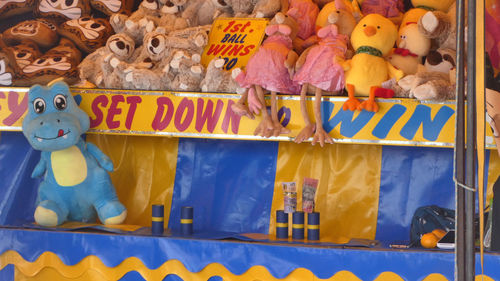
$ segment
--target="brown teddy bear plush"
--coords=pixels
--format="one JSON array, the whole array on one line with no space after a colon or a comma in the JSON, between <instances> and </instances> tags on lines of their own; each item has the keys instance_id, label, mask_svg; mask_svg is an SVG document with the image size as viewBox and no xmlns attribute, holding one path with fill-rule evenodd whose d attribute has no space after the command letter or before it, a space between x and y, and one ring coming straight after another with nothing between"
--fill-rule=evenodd
<instances>
[{"instance_id":1,"label":"brown teddy bear plush","mask_svg":"<svg viewBox=\"0 0 500 281\"><path fill-rule=\"evenodd\" d=\"M139 6L137 11L134 12L129 16L122 14L115 13L110 18L110 23L116 33L124 33L134 39L135 43L139 45L141 44L146 33L153 31L160 22L160 17L161 3L156 0L143 0Z\"/></svg>"},{"instance_id":2,"label":"brown teddy bear plush","mask_svg":"<svg viewBox=\"0 0 500 281\"><path fill-rule=\"evenodd\" d=\"M439 49L436 51L431 51L426 59L425 69L414 74L405 76L396 83L391 80L392 85L388 87L393 89L398 97L406 97L415 98L419 100L423 100L442 101L455 98L455 57L454 50L448 49Z\"/></svg>"},{"instance_id":3,"label":"brown teddy bear plush","mask_svg":"<svg viewBox=\"0 0 500 281\"><path fill-rule=\"evenodd\" d=\"M249 17L266 18L270 18L274 16L277 12L281 11L286 12L288 9L288 0L218 0L219 3L223 3L231 8L233 13L234 17Z\"/></svg>"},{"instance_id":4,"label":"brown teddy bear plush","mask_svg":"<svg viewBox=\"0 0 500 281\"><path fill-rule=\"evenodd\" d=\"M426 13L422 16L418 22L418 26L421 33L425 36L435 41L435 45L439 48L446 49L456 49L456 3L453 3L448 12L436 11L430 11Z\"/></svg>"},{"instance_id":5,"label":"brown teddy bear plush","mask_svg":"<svg viewBox=\"0 0 500 281\"><path fill-rule=\"evenodd\" d=\"M234 93L240 91L238 84L233 78L231 72L225 71L223 68L225 62L223 59L215 58L208 65L206 71L205 77L201 83L201 89L203 92L226 93Z\"/></svg>"},{"instance_id":6,"label":"brown teddy bear plush","mask_svg":"<svg viewBox=\"0 0 500 281\"><path fill-rule=\"evenodd\" d=\"M201 90L200 85L205 75L205 70L203 66L197 62L189 58L181 57L178 62L174 59L170 65L177 73L171 84L169 88L174 91L195 91L197 92Z\"/></svg>"},{"instance_id":7,"label":"brown teddy bear plush","mask_svg":"<svg viewBox=\"0 0 500 281\"><path fill-rule=\"evenodd\" d=\"M136 58L132 62L112 57L109 63L115 70L116 75L120 84L117 88L122 88L148 90L155 90L166 89L172 78L167 75L169 70L169 64L172 54L172 49L166 46L167 36L161 33L151 32L146 35L142 47L135 51L139 54L133 56Z\"/></svg>"},{"instance_id":8,"label":"brown teddy bear plush","mask_svg":"<svg viewBox=\"0 0 500 281\"><path fill-rule=\"evenodd\" d=\"M83 81L89 81L98 87L115 88L121 88L121 84L113 68L109 63L112 58L129 63L133 62L135 59L134 55L138 55L135 51L135 43L127 34L115 34L108 38L105 46L88 55L78 66L80 78Z\"/></svg>"},{"instance_id":9,"label":"brown teddy bear plush","mask_svg":"<svg viewBox=\"0 0 500 281\"><path fill-rule=\"evenodd\" d=\"M218 17L233 17L233 12L231 7L226 1L222 0L205 0L201 6L197 14L196 25L206 25L210 24ZM251 1L246 1L250 4L251 4Z\"/></svg>"}]
</instances>

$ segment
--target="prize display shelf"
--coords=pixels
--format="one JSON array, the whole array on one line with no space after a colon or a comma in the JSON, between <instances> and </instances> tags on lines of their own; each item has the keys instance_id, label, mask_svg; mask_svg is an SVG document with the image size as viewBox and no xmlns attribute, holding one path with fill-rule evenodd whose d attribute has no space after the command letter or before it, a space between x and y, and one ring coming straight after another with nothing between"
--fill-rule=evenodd
<instances>
[{"instance_id":1,"label":"prize display shelf","mask_svg":"<svg viewBox=\"0 0 500 281\"><path fill-rule=\"evenodd\" d=\"M252 140L291 141L305 125L301 115L299 97L295 95L278 95L277 108L280 123L286 128L290 130L289 134L265 138L253 134L261 119L257 115L254 120L236 115L230 108L241 96L235 94L155 91L116 90L102 89L83 89L73 88L73 93L81 108L89 114L91 121L91 128L88 133L124 135L157 136L221 139ZM453 147L455 134L455 101L435 102L423 102L413 99L377 99L380 110L376 113L365 111L343 111L342 106L348 97L324 96L321 105L323 120L323 126L336 143L438 147ZM26 111L26 94L29 88L0 88L0 130L9 131L21 131L21 120ZM492 149L496 147L489 126L487 132L486 147ZM307 106L311 120L313 120L312 97L307 97Z\"/></svg>"},{"instance_id":2,"label":"prize display shelf","mask_svg":"<svg viewBox=\"0 0 500 281\"><path fill-rule=\"evenodd\" d=\"M134 234L126 233L118 234L99 231L63 231L6 226L0 228L0 280L35 280L49 276L57 276L58 280L277 280L420 280L454 280L454 252L450 250L428 250L420 248L400 249L389 249L389 241L354 241L344 244L274 241L272 235L246 239L215 234L184 237L177 235L154 236L143 233ZM91 118L91 134L123 135L234 140L265 140L252 134L260 119L240 118L232 113L230 107L240 96L231 94L131 91L96 89L73 89L74 96ZM424 103L409 99L379 99L379 113L342 111L341 106L346 97L324 97L322 105L324 126L337 143L413 147L452 148L454 140L454 102ZM27 88L2 88L0 92L0 130L20 132ZM281 123L291 130L291 136L296 135L303 125L298 96L280 96L278 102ZM484 265L486 280L500 280L500 254L486 253ZM288 135L268 140L285 142L293 140ZM494 141L489 131L487 146L494 149ZM476 272L481 272L480 259L476 257ZM5 208L10 203L4 202L0 207ZM19 174L18 177L29 177L29 174ZM309 99L308 106L312 110L312 103Z\"/></svg>"}]
</instances>

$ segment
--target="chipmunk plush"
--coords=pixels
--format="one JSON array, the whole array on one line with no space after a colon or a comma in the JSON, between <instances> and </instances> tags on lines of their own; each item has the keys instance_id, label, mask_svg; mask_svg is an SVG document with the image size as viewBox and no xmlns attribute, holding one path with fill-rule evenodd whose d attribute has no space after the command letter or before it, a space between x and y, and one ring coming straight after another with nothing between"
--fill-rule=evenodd
<instances>
[{"instance_id":1,"label":"chipmunk plush","mask_svg":"<svg viewBox=\"0 0 500 281\"><path fill-rule=\"evenodd\" d=\"M60 23L68 20L75 19L86 16L90 16L91 9L89 0L39 0L35 6L34 12L35 16L54 20L55 22Z\"/></svg>"},{"instance_id":2,"label":"chipmunk plush","mask_svg":"<svg viewBox=\"0 0 500 281\"><path fill-rule=\"evenodd\" d=\"M25 39L20 42L20 44L14 46L8 47L12 52L14 56L19 69L21 70L28 65L32 63L42 55L42 54L38 46L35 42L31 40Z\"/></svg>"},{"instance_id":3,"label":"chipmunk plush","mask_svg":"<svg viewBox=\"0 0 500 281\"><path fill-rule=\"evenodd\" d=\"M343 109L352 111L356 109L360 110L364 109L369 111L378 112L378 106L375 101L375 96L377 89L381 88L382 83L386 81L391 77L395 77L398 80L404 76L403 72L397 69L384 59L384 55L388 54L394 45L397 38L397 28L389 19L377 14L371 14L364 17L356 26L351 35L351 43L356 52L352 59L345 62L344 67L346 79L346 86L349 98L343 105ZM368 96L368 99L360 103L354 96Z\"/></svg>"},{"instance_id":4,"label":"chipmunk plush","mask_svg":"<svg viewBox=\"0 0 500 281\"><path fill-rule=\"evenodd\" d=\"M16 86L29 86L37 83L40 84L45 84L57 78L62 78L69 84L74 84L79 80L78 69L78 65L81 61L82 55L73 42L65 38L61 38L58 46L52 48L44 54L26 66L16 74Z\"/></svg>"},{"instance_id":5,"label":"chipmunk plush","mask_svg":"<svg viewBox=\"0 0 500 281\"><path fill-rule=\"evenodd\" d=\"M329 17L329 21L330 25L325 26L316 33L319 39L318 44L307 49L299 58L296 64L296 73L293 80L302 86L301 93L301 104L302 114L306 125L296 137L294 142L299 143L308 139L314 133L312 144L320 143L323 148L324 143L333 143L333 140L323 128L322 122L321 105L321 98L323 91L332 92L340 92L344 87L345 80L343 67L339 62L344 61L347 51L349 38L355 26L354 15L346 13L338 13L333 10ZM314 107L315 125L311 122L307 113L307 108L305 98L309 86L314 86L315 90ZM339 30L343 30L345 34L339 33Z\"/></svg>"},{"instance_id":6,"label":"chipmunk plush","mask_svg":"<svg viewBox=\"0 0 500 281\"><path fill-rule=\"evenodd\" d=\"M93 8L100 11L105 14L109 16L116 13L129 15L131 12L133 8L134 4L134 0L90 0L90 3Z\"/></svg>"},{"instance_id":7,"label":"chipmunk plush","mask_svg":"<svg viewBox=\"0 0 500 281\"><path fill-rule=\"evenodd\" d=\"M26 39L34 41L39 47L44 48L50 48L55 46L59 42L59 37L57 33L57 29L56 25L52 22L44 19L39 19L35 20L31 20L23 21L11 27L4 31L2 37L6 44L11 45L17 44Z\"/></svg>"},{"instance_id":8,"label":"chipmunk plush","mask_svg":"<svg viewBox=\"0 0 500 281\"><path fill-rule=\"evenodd\" d=\"M5 0L0 2L0 19L3 19L27 13L32 12L35 5L37 1L35 0Z\"/></svg>"},{"instance_id":9,"label":"chipmunk plush","mask_svg":"<svg viewBox=\"0 0 500 281\"><path fill-rule=\"evenodd\" d=\"M42 151L40 160L33 170L32 177L43 177L38 189L37 206L34 215L35 220L39 225L52 227L63 223L68 220L72 220L84 222L95 222L97 215L103 224L120 224L125 220L127 212L124 206L119 201L108 173L113 171L113 162L96 146L83 140L80 136L88 130L90 125L89 116L79 108L73 97L67 84L59 81L44 86L38 85L32 86L28 93L28 112L22 123L23 134L34 149Z\"/></svg>"},{"instance_id":10,"label":"chipmunk plush","mask_svg":"<svg viewBox=\"0 0 500 281\"><path fill-rule=\"evenodd\" d=\"M107 19L102 18L82 17L82 18L66 21L59 26L58 31L60 35L69 39L76 44L79 49L85 53L91 53L103 46L104 46L107 40L112 34L113 30Z\"/></svg>"}]
</instances>

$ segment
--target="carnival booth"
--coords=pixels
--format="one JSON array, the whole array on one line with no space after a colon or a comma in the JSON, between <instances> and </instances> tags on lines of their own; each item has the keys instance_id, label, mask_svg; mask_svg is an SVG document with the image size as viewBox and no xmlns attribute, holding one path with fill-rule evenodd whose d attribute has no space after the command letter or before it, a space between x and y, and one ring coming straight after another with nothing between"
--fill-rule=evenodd
<instances>
[{"instance_id":1,"label":"carnival booth","mask_svg":"<svg viewBox=\"0 0 500 281\"><path fill-rule=\"evenodd\" d=\"M0 249L0 280L435 280L470 280L470 276L500 281L500 255L491 249L495 218L482 216L483 208L491 213L492 189L500 174L500 161L494 133L487 124L480 105L488 96L488 120L496 131L495 97L500 89L495 76L500 66L499 48L500 22L497 1L469 3L468 21L464 21L465 5L462 1L328 1L294 0L225 1L199 0L178 1L87 0L57 1L39 0L5 1L0 2ZM457 234L456 249L439 239L454 229ZM465 73L464 26L469 23L467 78ZM488 77L488 92L484 95L484 77ZM463 98L467 81L467 102Z\"/></svg>"}]
</instances>

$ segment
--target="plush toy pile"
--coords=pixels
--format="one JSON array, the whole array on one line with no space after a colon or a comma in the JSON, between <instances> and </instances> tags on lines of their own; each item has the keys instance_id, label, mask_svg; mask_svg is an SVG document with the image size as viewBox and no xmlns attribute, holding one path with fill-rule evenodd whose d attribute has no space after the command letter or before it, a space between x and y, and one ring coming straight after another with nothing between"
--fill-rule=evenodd
<instances>
[{"instance_id":1,"label":"plush toy pile","mask_svg":"<svg viewBox=\"0 0 500 281\"><path fill-rule=\"evenodd\" d=\"M263 95L269 91L273 97L278 93L302 95L314 94L317 101L324 95L349 95L343 109L378 111L375 97L412 97L422 100L444 100L454 97L455 39L455 4L453 0L411 0L412 7L405 8L402 0L202 0L143 0L139 3L129 0L8 0L0 2L0 19L7 19L25 13L32 13L37 18L19 23L2 32L0 43L0 86L27 86L37 83L45 83L62 76L68 84L120 89L191 91L242 93L242 99L232 107L239 114L251 116L264 107ZM205 68L200 62L212 22L216 17L265 17L272 20L266 30L267 38L245 68L228 73L223 70L224 61L216 58ZM303 109L306 126L295 140L301 142L314 134L314 140L322 143L332 141L320 127L321 113L317 103L313 122ZM279 123L272 109L270 116L263 110L264 120L256 133L267 137L288 133ZM357 96L368 97L362 102L358 101Z\"/></svg>"},{"instance_id":2,"label":"plush toy pile","mask_svg":"<svg viewBox=\"0 0 500 281\"><path fill-rule=\"evenodd\" d=\"M0 81L0 86L30 86L36 83L47 83L56 78L62 77L68 84L73 84L79 81L78 66L84 57L104 45L109 36L113 35L113 30L109 22L109 16L113 13L130 13L135 0L70 0L66 1L58 0L7 0L0 3L0 20L15 23L0 34L0 52L3 58L0 62L3 66L0 71L9 74L7 79ZM17 17L34 19L17 22ZM94 13L99 15L101 17L93 17Z\"/></svg>"},{"instance_id":3,"label":"plush toy pile","mask_svg":"<svg viewBox=\"0 0 500 281\"><path fill-rule=\"evenodd\" d=\"M442 1L430 0L411 0L413 7L405 11L402 1L379 1L375 0L353 1L344 0L324 1L322 7L312 0L289 0L288 10L283 14L277 14L270 23L266 31L268 36L258 51L250 60L245 69L233 72L233 76L241 88L246 89L241 98L232 108L236 113L253 118L253 114L262 114L263 119L254 133L266 137L289 133L280 123L276 111L276 93L300 94L302 114L306 125L294 140L298 143L313 137L312 143L331 143L332 139L322 128L320 104L322 95L343 95L345 91L349 97L343 106L344 110L364 110L376 112L378 108L375 98L407 97L438 101L454 98L455 92L454 86L456 51L455 4L453 0ZM307 93L314 94L314 121L310 120L305 101ZM271 113L260 109L265 108L264 93L271 92ZM311 21L315 22L315 29L310 29ZM357 96L368 97L361 102Z\"/></svg>"}]
</instances>

